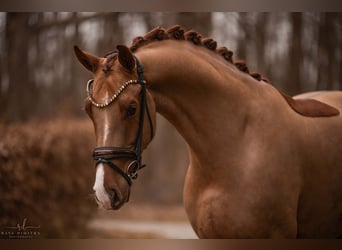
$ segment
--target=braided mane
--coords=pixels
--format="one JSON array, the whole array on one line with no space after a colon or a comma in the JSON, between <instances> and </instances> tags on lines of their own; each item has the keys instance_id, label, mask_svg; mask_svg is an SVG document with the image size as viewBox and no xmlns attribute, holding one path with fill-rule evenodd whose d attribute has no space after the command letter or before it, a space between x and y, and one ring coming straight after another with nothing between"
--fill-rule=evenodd
<instances>
[{"instance_id":1,"label":"braided mane","mask_svg":"<svg viewBox=\"0 0 342 250\"><path fill-rule=\"evenodd\" d=\"M132 46L131 44L130 51L134 52L141 47L145 45L155 41L170 40L185 40L189 41L198 46L202 46L219 54L227 61L233 64L241 71L248 74L258 81L270 82L269 80L263 77L260 73L254 72L250 72L245 62L239 60L233 61L233 52L225 47L221 47L217 48L217 43L214 39L207 37L203 38L201 34L194 30L190 30L186 31L179 25L175 25L167 29L157 27L148 32L143 36L139 36L133 39Z\"/></svg>"}]
</instances>

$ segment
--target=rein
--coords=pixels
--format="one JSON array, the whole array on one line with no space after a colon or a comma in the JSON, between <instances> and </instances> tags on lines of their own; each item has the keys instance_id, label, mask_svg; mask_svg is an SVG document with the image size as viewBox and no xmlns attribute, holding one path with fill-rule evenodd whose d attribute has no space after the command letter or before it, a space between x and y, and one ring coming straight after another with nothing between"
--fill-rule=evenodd
<instances>
[{"instance_id":1,"label":"rein","mask_svg":"<svg viewBox=\"0 0 342 250\"><path fill-rule=\"evenodd\" d=\"M136 138L135 143L134 149L119 147L105 146L99 147L95 147L93 154L93 158L96 162L95 167L101 163L106 164L123 177L127 182L130 187L132 184L132 180L138 178L138 171L147 165L141 164L142 158L142 143L143 137L144 117L146 112L148 117L151 130L151 140L154 134L152 119L148 107L146 97L146 82L143 75L144 70L138 59L135 57L136 64L137 68L138 78L137 80L130 80L125 82L121 86L107 102L103 103L99 103L93 98L92 91L91 87L94 80L92 79L88 81L86 89L89 101L97 108L104 108L108 106L116 100L121 93L128 85L133 84L138 84L141 86L141 90L140 94L141 98L140 103L141 109L139 119L139 125ZM117 159L133 159L128 165L125 172L111 161ZM111 53L117 53L116 51Z\"/></svg>"}]
</instances>

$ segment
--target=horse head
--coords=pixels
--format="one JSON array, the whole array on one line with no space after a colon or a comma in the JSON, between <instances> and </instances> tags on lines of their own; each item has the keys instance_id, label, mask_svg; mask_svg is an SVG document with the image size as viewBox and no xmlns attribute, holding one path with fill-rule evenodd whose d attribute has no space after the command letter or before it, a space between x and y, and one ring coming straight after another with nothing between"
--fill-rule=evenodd
<instances>
[{"instance_id":1,"label":"horse head","mask_svg":"<svg viewBox=\"0 0 342 250\"><path fill-rule=\"evenodd\" d=\"M139 61L131 52L127 47L118 45L116 51L110 53L103 57L98 57L82 50L75 46L74 51L80 63L89 71L93 73L93 79L89 80L87 86L87 91L88 97L85 102L85 109L94 126L96 138L96 148L94 149L93 156L96 163L96 175L94 187L95 197L98 204L104 208L109 209L119 209L123 204L129 200L131 183L133 179L137 178L138 170L145 166L141 164L141 154L153 138L156 119L156 112L154 100L146 87L146 83L143 72L143 68Z\"/></svg>"}]
</instances>

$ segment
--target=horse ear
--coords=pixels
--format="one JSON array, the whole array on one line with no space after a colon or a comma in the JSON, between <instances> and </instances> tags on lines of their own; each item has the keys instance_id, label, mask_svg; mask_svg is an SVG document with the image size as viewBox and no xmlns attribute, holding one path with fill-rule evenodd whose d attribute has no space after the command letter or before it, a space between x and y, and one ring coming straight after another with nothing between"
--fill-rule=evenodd
<instances>
[{"instance_id":1,"label":"horse ear","mask_svg":"<svg viewBox=\"0 0 342 250\"><path fill-rule=\"evenodd\" d=\"M118 45L117 48L119 52L119 54L118 58L121 65L129 71L131 71L134 69L135 65L135 60L133 55L130 50L126 46L122 45Z\"/></svg>"},{"instance_id":2,"label":"horse ear","mask_svg":"<svg viewBox=\"0 0 342 250\"><path fill-rule=\"evenodd\" d=\"M93 73L95 73L99 65L100 59L100 58L96 56L82 50L76 46L74 46L74 51L79 61L85 68Z\"/></svg>"}]
</instances>

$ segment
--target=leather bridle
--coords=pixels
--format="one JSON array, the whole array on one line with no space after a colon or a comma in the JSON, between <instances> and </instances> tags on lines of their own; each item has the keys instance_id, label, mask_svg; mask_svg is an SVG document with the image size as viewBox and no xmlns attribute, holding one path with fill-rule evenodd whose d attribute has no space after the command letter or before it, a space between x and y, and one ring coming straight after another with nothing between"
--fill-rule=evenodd
<instances>
[{"instance_id":1,"label":"leather bridle","mask_svg":"<svg viewBox=\"0 0 342 250\"><path fill-rule=\"evenodd\" d=\"M95 167L101 163L106 164L123 177L127 182L130 187L132 184L132 180L138 178L138 171L146 166L142 164L142 150L143 132L145 112L146 112L149 120L151 135L151 141L154 135L152 119L148 108L146 96L146 82L143 75L144 70L138 59L135 56L136 65L137 69L138 79L136 80L129 80L122 84L120 88L116 91L111 99L105 103L99 103L93 98L91 86L94 80L92 79L88 81L87 88L87 92L88 98L91 103L98 108L104 108L110 105L120 94L128 85L133 84L139 84L141 87L140 98L140 108L139 125L135 141L135 144L133 149L121 147L104 146L100 147L95 147L93 154L93 158L96 163ZM125 172L112 161L116 159L130 159L132 160L128 165ZM117 53L116 51L111 53Z\"/></svg>"}]
</instances>

